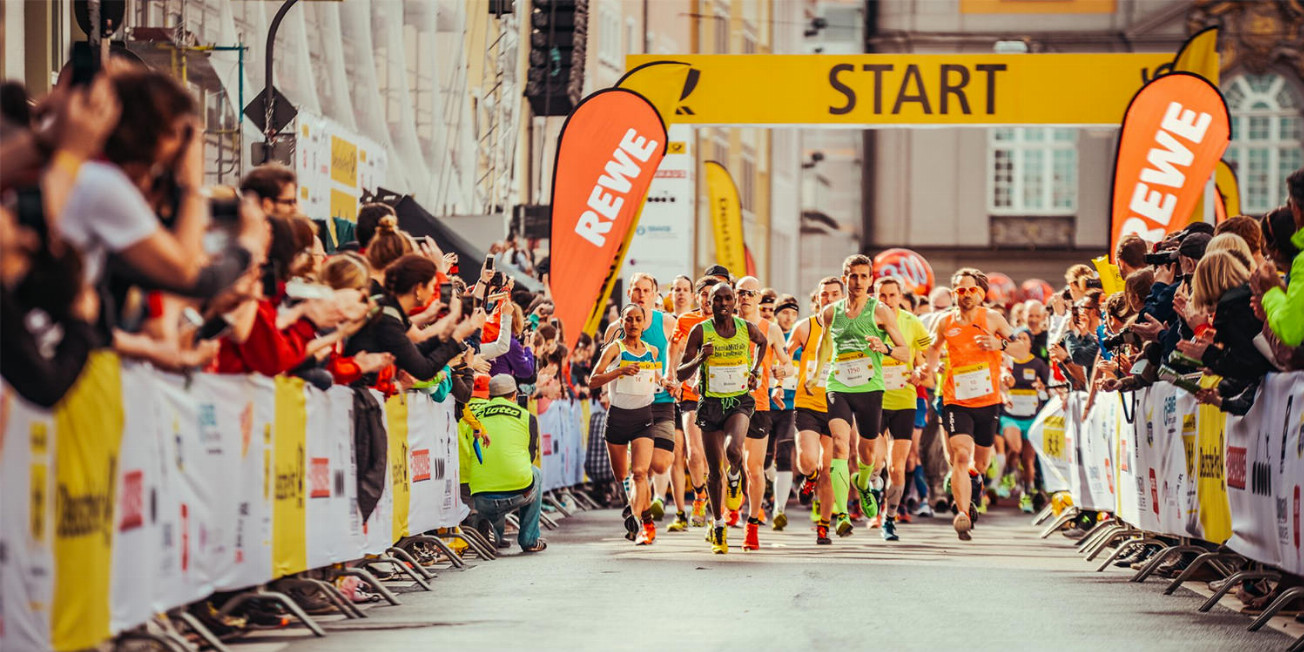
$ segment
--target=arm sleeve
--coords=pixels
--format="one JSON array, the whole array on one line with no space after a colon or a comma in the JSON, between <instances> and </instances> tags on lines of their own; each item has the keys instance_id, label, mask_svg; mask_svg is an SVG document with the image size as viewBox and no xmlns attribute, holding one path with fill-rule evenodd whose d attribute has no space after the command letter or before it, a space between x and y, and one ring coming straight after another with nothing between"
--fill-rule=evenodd
<instances>
[{"instance_id":1,"label":"arm sleeve","mask_svg":"<svg viewBox=\"0 0 1304 652\"><path fill-rule=\"evenodd\" d=\"M1268 325L1284 344L1291 347L1299 347L1304 340L1304 255L1297 255L1292 265L1288 289L1284 291L1277 287L1264 294L1262 302Z\"/></svg>"},{"instance_id":2,"label":"arm sleeve","mask_svg":"<svg viewBox=\"0 0 1304 652\"><path fill-rule=\"evenodd\" d=\"M376 336L380 350L393 354L396 366L419 380L430 380L451 360L463 350L461 343L450 340L427 340L433 342L425 353L411 342L404 331L401 323L389 316L378 322Z\"/></svg>"},{"instance_id":3,"label":"arm sleeve","mask_svg":"<svg viewBox=\"0 0 1304 652\"><path fill-rule=\"evenodd\" d=\"M488 360L492 360L509 352L512 338L510 325L504 323L500 325L498 335L494 341L487 343L482 343L480 350L480 354Z\"/></svg>"}]
</instances>

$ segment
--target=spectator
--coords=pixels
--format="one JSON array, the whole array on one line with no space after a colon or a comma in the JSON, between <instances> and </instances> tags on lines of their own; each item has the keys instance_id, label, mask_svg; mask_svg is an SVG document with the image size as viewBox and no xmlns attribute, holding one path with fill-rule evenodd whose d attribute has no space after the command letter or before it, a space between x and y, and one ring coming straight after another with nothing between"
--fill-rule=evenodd
<instances>
[{"instance_id":1,"label":"spectator","mask_svg":"<svg viewBox=\"0 0 1304 652\"><path fill-rule=\"evenodd\" d=\"M1235 216L1227 219L1215 226L1214 232L1215 240L1220 236L1226 234L1233 234L1240 237L1246 245L1254 262L1250 266L1251 270L1263 262L1263 232L1258 220L1245 216Z\"/></svg>"},{"instance_id":2,"label":"spectator","mask_svg":"<svg viewBox=\"0 0 1304 652\"><path fill-rule=\"evenodd\" d=\"M1136 271L1146 268L1145 256L1148 252L1149 248L1145 241L1136 235L1128 235L1121 239L1115 252L1115 256L1121 276L1126 278Z\"/></svg>"},{"instance_id":3,"label":"spectator","mask_svg":"<svg viewBox=\"0 0 1304 652\"><path fill-rule=\"evenodd\" d=\"M1077 303L1083 298L1091 287L1100 288L1099 279L1096 273L1090 266L1083 264L1077 264L1069 268L1065 275L1072 302Z\"/></svg>"},{"instance_id":4,"label":"spectator","mask_svg":"<svg viewBox=\"0 0 1304 652\"><path fill-rule=\"evenodd\" d=\"M1066 334L1066 348L1073 363L1086 368L1093 367L1097 353L1108 360L1110 356L1109 352L1101 350L1100 341L1103 330L1101 315L1103 291L1091 290L1084 293L1081 299L1074 304L1072 322L1070 326L1070 332Z\"/></svg>"},{"instance_id":5,"label":"spectator","mask_svg":"<svg viewBox=\"0 0 1304 652\"><path fill-rule=\"evenodd\" d=\"M516 403L517 391L515 380L505 373L492 377L489 383L489 400L472 400L467 407L484 429L482 433L475 433L471 425L463 421L459 429L460 462L463 475L469 485L474 506L478 516L490 522L500 547L505 543L505 518L508 513L517 513L519 525L518 543L523 552L531 553L546 550L546 542L538 536L543 492L541 471L532 464L539 450L538 419Z\"/></svg>"},{"instance_id":6,"label":"spectator","mask_svg":"<svg viewBox=\"0 0 1304 652\"><path fill-rule=\"evenodd\" d=\"M372 270L372 294L380 294L384 288L384 273L388 266L398 259L415 251L412 241L406 234L398 230L397 218L391 215L381 217L376 226L375 232L369 241L366 256Z\"/></svg>"},{"instance_id":7,"label":"spectator","mask_svg":"<svg viewBox=\"0 0 1304 652\"><path fill-rule=\"evenodd\" d=\"M390 205L378 202L365 204L358 210L357 223L355 232L357 245L360 251L365 253L372 240L381 220L386 217L394 217L394 223L397 224L397 217L395 211Z\"/></svg>"},{"instance_id":8,"label":"spectator","mask_svg":"<svg viewBox=\"0 0 1304 652\"><path fill-rule=\"evenodd\" d=\"M1258 378L1272 370L1272 366L1257 349L1253 340L1263 330L1263 322L1255 316L1251 307L1251 292L1248 282L1250 270L1230 251L1208 253L1198 263L1192 282L1193 292L1189 300L1194 313L1213 313L1211 326L1205 326L1203 316L1193 320L1199 323L1195 340L1178 342L1177 348L1183 353L1198 360L1215 373L1226 378L1249 380Z\"/></svg>"},{"instance_id":9,"label":"spectator","mask_svg":"<svg viewBox=\"0 0 1304 652\"><path fill-rule=\"evenodd\" d=\"M1278 276L1275 266L1270 261L1259 267L1254 274L1254 284L1267 322L1273 333L1288 347L1299 347L1304 341L1304 257L1296 253L1290 267L1289 284L1283 282ZM1297 251L1304 248L1304 167L1292 173L1287 179L1289 194L1287 205L1293 219L1295 231L1290 240ZM1276 233L1275 237L1279 242L1283 234Z\"/></svg>"},{"instance_id":10,"label":"spectator","mask_svg":"<svg viewBox=\"0 0 1304 652\"><path fill-rule=\"evenodd\" d=\"M253 196L267 216L288 218L299 214L299 199L296 173L288 167L277 163L270 163L256 167L245 176L240 185L241 192Z\"/></svg>"},{"instance_id":11,"label":"spectator","mask_svg":"<svg viewBox=\"0 0 1304 652\"><path fill-rule=\"evenodd\" d=\"M514 378L518 385L532 385L536 379L533 351L523 344L525 323L520 306L510 302L505 302L503 320L510 320L510 329L503 327L502 332L509 333L509 348L506 353L494 358L489 372L491 376L506 374Z\"/></svg>"}]
</instances>

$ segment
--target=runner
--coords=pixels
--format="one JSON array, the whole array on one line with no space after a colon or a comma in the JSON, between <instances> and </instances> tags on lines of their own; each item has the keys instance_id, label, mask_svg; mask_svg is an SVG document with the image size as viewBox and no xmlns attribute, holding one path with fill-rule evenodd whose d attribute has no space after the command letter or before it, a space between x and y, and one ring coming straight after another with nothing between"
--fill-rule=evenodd
<instances>
[{"instance_id":1,"label":"runner","mask_svg":"<svg viewBox=\"0 0 1304 652\"><path fill-rule=\"evenodd\" d=\"M823 377L826 363L833 361L828 377L828 417L833 439L833 458L830 469L837 529L839 536L849 536L853 529L847 510L850 479L847 463L853 426L858 428L862 439L857 448L862 462L873 458L873 441L879 434L884 386L881 367L883 353L904 362L909 353L893 312L869 294L872 282L872 262L864 255L853 255L843 261L843 279L848 289L848 297L821 310L820 321L829 325L818 342L815 378ZM862 502L861 508L867 512L877 509L870 495L870 502ZM824 523L830 506L822 504L820 523ZM885 343L884 336L891 336L892 346ZM815 379L806 379L807 386L813 386Z\"/></svg>"},{"instance_id":2,"label":"runner","mask_svg":"<svg viewBox=\"0 0 1304 652\"><path fill-rule=\"evenodd\" d=\"M816 523L816 543L822 545L830 545L828 514L820 514L823 505L833 505L833 496L830 475L831 462L833 458L833 441L828 422L826 392L827 378L815 376L814 344L822 339L823 330L818 315L826 308L844 297L843 282L837 277L825 277L821 282L811 300L812 316L800 321L794 328L788 340L788 353L799 362L798 375L801 381L796 387L794 403L796 409L797 447L797 469L804 477L799 493L799 502L803 505L810 505L814 497L818 499L820 507L812 510L812 518Z\"/></svg>"},{"instance_id":3,"label":"runner","mask_svg":"<svg viewBox=\"0 0 1304 652\"><path fill-rule=\"evenodd\" d=\"M1021 467L1018 484L1021 494L1019 505L1021 511L1032 514L1036 475L1036 455L1034 447L1027 444L1030 427L1048 398L1047 387L1050 381L1050 370L1046 362L1032 353L1033 341L1032 334L1027 327L1014 330L1013 341L1006 350L1011 360L1011 374L1003 377L1005 388L999 427L1007 445L1007 466L1011 471L1003 478L1002 487L1007 498L1014 482L1006 483L1005 478L1013 479L1014 469Z\"/></svg>"},{"instance_id":4,"label":"runner","mask_svg":"<svg viewBox=\"0 0 1304 652\"><path fill-rule=\"evenodd\" d=\"M666 384L657 363L659 352L643 341L644 311L637 304L629 304L621 311L621 338L605 347L596 369L604 370L593 374L589 386L595 390L614 381L610 394L611 405L607 417L604 437L607 442L611 466L615 477L622 480L633 473L633 496L626 496L626 507L631 513L626 519L627 538L633 538L638 545L652 544L656 537L655 524L650 510L651 496L648 474L657 448L654 441L656 435L652 407L656 386ZM632 520L632 514L638 514L642 522L642 532ZM668 466L669 452L661 451Z\"/></svg>"},{"instance_id":5,"label":"runner","mask_svg":"<svg viewBox=\"0 0 1304 652\"><path fill-rule=\"evenodd\" d=\"M744 454L749 512L743 549L748 550L759 549L759 533L766 482L764 474L766 456L772 425L770 411L770 382L771 370L777 370L781 382L789 357L783 350L784 339L781 329L773 322L762 317L759 304L761 288L759 280L751 276L745 276L736 283L738 316L757 327L769 342L759 347L752 355L762 358L762 373L752 394L756 406L747 430ZM733 526L738 520L738 506L741 502L742 494L737 471L732 468L727 480L729 491L725 503L729 510L728 525Z\"/></svg>"},{"instance_id":6,"label":"runner","mask_svg":"<svg viewBox=\"0 0 1304 652\"><path fill-rule=\"evenodd\" d=\"M936 374L943 347L948 353L942 390L944 409L941 417L949 438L951 490L957 512L953 524L960 539L968 541L977 509L972 502L981 490L981 476L990 462L999 406L1002 402L1000 390L1001 352L1006 346L1012 329L998 312L983 306L988 287L987 277L978 269L962 268L951 277L957 301L955 309L935 319L926 370ZM961 481L967 475L971 482Z\"/></svg>"},{"instance_id":7,"label":"runner","mask_svg":"<svg viewBox=\"0 0 1304 652\"><path fill-rule=\"evenodd\" d=\"M688 276L680 275L673 280L671 288L671 300L673 307L673 315L677 317L692 310L695 298L693 288L693 281Z\"/></svg>"},{"instance_id":8,"label":"runner","mask_svg":"<svg viewBox=\"0 0 1304 652\"><path fill-rule=\"evenodd\" d=\"M694 387L697 381L695 377L690 381L681 384L680 410L683 426L684 438L677 446L683 455L689 478L694 489L691 523L694 527L706 526L706 512L707 496L706 485L707 469L701 429L696 425L696 414L699 395ZM721 282L718 277L704 276L695 285L699 309L681 314L676 321L676 330L671 344L670 367L676 371L682 362L687 338L693 327L712 317L710 297L715 285ZM685 528L672 522L671 531L681 531Z\"/></svg>"},{"instance_id":9,"label":"runner","mask_svg":"<svg viewBox=\"0 0 1304 652\"><path fill-rule=\"evenodd\" d=\"M784 376L774 378L774 385L782 388L782 394L774 393L771 402L771 414L772 426L766 465L767 470L773 464L774 471L773 484L773 507L772 528L777 531L783 530L787 523L786 508L794 482L793 472L795 452L796 417L795 400L798 378L797 370L791 359L784 367ZM785 338L785 344L789 341L800 312L796 298L790 295L781 295L776 299L775 320ZM786 344L783 352L788 353Z\"/></svg>"},{"instance_id":10,"label":"runner","mask_svg":"<svg viewBox=\"0 0 1304 652\"><path fill-rule=\"evenodd\" d=\"M879 303L886 306L896 314L898 328L909 342L907 360L902 362L890 357L883 360L883 378L885 389L883 396L883 432L890 435L890 445L885 441L875 447L875 456L869 469L870 481L879 481L874 469L881 469L890 447L889 482L886 494L886 509L879 512L883 520L881 534L886 541L897 541L896 519L901 500L906 488L906 467L912 444L918 410L918 391L916 385L922 382L921 369L925 351L931 343L926 329L913 313L902 306L903 298L901 282L893 276L877 280L875 287ZM872 484L866 481L866 470L862 453L862 465L856 480L863 505L872 504L878 496L865 496Z\"/></svg>"},{"instance_id":11,"label":"runner","mask_svg":"<svg viewBox=\"0 0 1304 652\"><path fill-rule=\"evenodd\" d=\"M678 400L675 404L675 443L674 456L670 473L670 483L671 491L676 507L676 516L667 529L676 532L687 530L689 523L685 513L686 501L686 488L688 459L685 436L682 403ZM687 276L681 275L674 278L671 290L671 303L673 307L672 334L671 339L673 343L678 317L691 311L694 303L693 281ZM683 398L682 386L674 392L677 398ZM667 347L668 361L670 350L675 346L671 345ZM672 365L667 367L668 372L673 369Z\"/></svg>"},{"instance_id":12,"label":"runner","mask_svg":"<svg viewBox=\"0 0 1304 652\"><path fill-rule=\"evenodd\" d=\"M712 318L693 327L687 339L684 355L690 358L677 368L677 377L683 381L698 372L702 397L697 410L697 423L701 427L709 476L707 485L714 521L710 539L714 553L723 554L728 552L722 499L724 487L722 469L726 456L730 469L741 469L743 443L755 405L750 391L757 387L764 357L752 355L751 345L763 349L770 343L760 329L739 317L733 316L735 301L734 292L727 283L719 283L711 291Z\"/></svg>"}]
</instances>

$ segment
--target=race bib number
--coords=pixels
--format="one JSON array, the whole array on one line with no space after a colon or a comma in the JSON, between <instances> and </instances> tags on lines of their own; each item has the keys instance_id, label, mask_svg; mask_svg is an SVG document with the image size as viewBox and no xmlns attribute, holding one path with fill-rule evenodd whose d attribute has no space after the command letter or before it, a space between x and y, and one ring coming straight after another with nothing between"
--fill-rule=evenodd
<instances>
[{"instance_id":1,"label":"race bib number","mask_svg":"<svg viewBox=\"0 0 1304 652\"><path fill-rule=\"evenodd\" d=\"M779 385L783 389L789 391L794 391L797 389L798 379L795 374L790 374L785 376Z\"/></svg>"},{"instance_id":2,"label":"race bib number","mask_svg":"<svg viewBox=\"0 0 1304 652\"><path fill-rule=\"evenodd\" d=\"M652 397L656 389L655 372L656 364L648 362L621 362L620 368L635 366L639 368L639 372L630 376L620 376L615 383L615 392L626 396L637 397Z\"/></svg>"},{"instance_id":3,"label":"race bib number","mask_svg":"<svg viewBox=\"0 0 1304 652\"><path fill-rule=\"evenodd\" d=\"M956 400L966 400L978 398L993 394L995 389L992 385L990 369L985 362L980 364L956 368L952 370Z\"/></svg>"},{"instance_id":4,"label":"race bib number","mask_svg":"<svg viewBox=\"0 0 1304 652\"><path fill-rule=\"evenodd\" d=\"M1028 417L1035 416L1037 411L1039 400L1038 394L1036 390L1021 389L1014 389L1009 392L1010 407L1008 411L1012 416L1023 417Z\"/></svg>"},{"instance_id":5,"label":"race bib number","mask_svg":"<svg viewBox=\"0 0 1304 652\"><path fill-rule=\"evenodd\" d=\"M854 352L839 356L838 360L834 362L834 377L843 385L849 387L856 387L867 384L874 378L874 368L871 358L860 352Z\"/></svg>"},{"instance_id":6,"label":"race bib number","mask_svg":"<svg viewBox=\"0 0 1304 652\"><path fill-rule=\"evenodd\" d=\"M1022 369L1023 380L1027 382L1031 382L1035 381L1037 377L1035 368L1027 367Z\"/></svg>"},{"instance_id":7,"label":"race bib number","mask_svg":"<svg viewBox=\"0 0 1304 652\"><path fill-rule=\"evenodd\" d=\"M707 371L707 387L710 392L718 394L734 394L746 392L747 388L748 367L744 364L736 364L734 365L711 365Z\"/></svg>"},{"instance_id":8,"label":"race bib number","mask_svg":"<svg viewBox=\"0 0 1304 652\"><path fill-rule=\"evenodd\" d=\"M882 370L885 389L888 391L905 389L908 385L908 371L906 365L894 360L890 360L885 358Z\"/></svg>"}]
</instances>

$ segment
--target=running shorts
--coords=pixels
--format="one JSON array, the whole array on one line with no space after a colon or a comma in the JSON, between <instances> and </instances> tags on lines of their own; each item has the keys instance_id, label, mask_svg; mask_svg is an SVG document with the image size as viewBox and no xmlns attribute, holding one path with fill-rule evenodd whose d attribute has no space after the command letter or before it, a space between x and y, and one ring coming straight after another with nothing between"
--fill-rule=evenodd
<instances>
[{"instance_id":1,"label":"running shorts","mask_svg":"<svg viewBox=\"0 0 1304 652\"><path fill-rule=\"evenodd\" d=\"M999 429L1002 434L1008 427L1016 427L1020 430L1021 438L1028 441L1029 435L1029 431L1036 417L1023 418L1019 418L1006 415L1001 415L999 419Z\"/></svg>"},{"instance_id":2,"label":"running shorts","mask_svg":"<svg viewBox=\"0 0 1304 652\"><path fill-rule=\"evenodd\" d=\"M635 439L644 437L651 438L653 421L651 406L630 410L620 408L612 406L608 411L605 427L604 438L611 445L628 445Z\"/></svg>"},{"instance_id":3,"label":"running shorts","mask_svg":"<svg viewBox=\"0 0 1304 652\"><path fill-rule=\"evenodd\" d=\"M696 411L698 407L698 401L684 400L678 403L679 410L681 415L691 413Z\"/></svg>"},{"instance_id":4,"label":"running shorts","mask_svg":"<svg viewBox=\"0 0 1304 652\"><path fill-rule=\"evenodd\" d=\"M748 429L746 434L746 438L751 439L766 439L771 435L772 419L770 411L758 411L751 416Z\"/></svg>"},{"instance_id":5,"label":"running shorts","mask_svg":"<svg viewBox=\"0 0 1304 652\"><path fill-rule=\"evenodd\" d=\"M731 406L727 410L724 405L724 399L711 397L704 397L697 403L696 412L696 424L705 431L723 431L727 420L735 414L742 414L750 418L754 414L755 400L749 393L731 398Z\"/></svg>"},{"instance_id":6,"label":"running shorts","mask_svg":"<svg viewBox=\"0 0 1304 652\"><path fill-rule=\"evenodd\" d=\"M883 427L890 435L892 440L897 441L903 440L908 441L912 438L917 409L903 409L901 410L886 410L882 412Z\"/></svg>"},{"instance_id":7,"label":"running shorts","mask_svg":"<svg viewBox=\"0 0 1304 652\"><path fill-rule=\"evenodd\" d=\"M771 436L773 441L777 443L791 442L795 441L795 428L796 410L790 410L771 411Z\"/></svg>"},{"instance_id":8,"label":"running shorts","mask_svg":"<svg viewBox=\"0 0 1304 652\"><path fill-rule=\"evenodd\" d=\"M914 428L921 429L927 427L928 411L928 401L924 398L917 398L917 405L914 423Z\"/></svg>"},{"instance_id":9,"label":"running shorts","mask_svg":"<svg viewBox=\"0 0 1304 652\"><path fill-rule=\"evenodd\" d=\"M829 420L842 420L850 426L854 423L863 439L874 440L881 431L882 399L884 391L877 391L853 393L827 392L829 410L828 414Z\"/></svg>"},{"instance_id":10,"label":"running shorts","mask_svg":"<svg viewBox=\"0 0 1304 652\"><path fill-rule=\"evenodd\" d=\"M968 434L972 436L976 446L987 447L993 446L998 413L1000 404L974 408L954 405L944 405L942 417L948 436L952 436Z\"/></svg>"},{"instance_id":11,"label":"running shorts","mask_svg":"<svg viewBox=\"0 0 1304 652\"><path fill-rule=\"evenodd\" d=\"M653 417L653 424L650 430L655 448L674 452L676 419L678 413L677 405L672 403L663 403L659 404L655 403L651 405Z\"/></svg>"},{"instance_id":12,"label":"running shorts","mask_svg":"<svg viewBox=\"0 0 1304 652\"><path fill-rule=\"evenodd\" d=\"M829 427L829 417L827 413L812 409L800 407L796 409L795 423L797 431L811 431L816 432L824 437L831 437L831 431Z\"/></svg>"}]
</instances>

